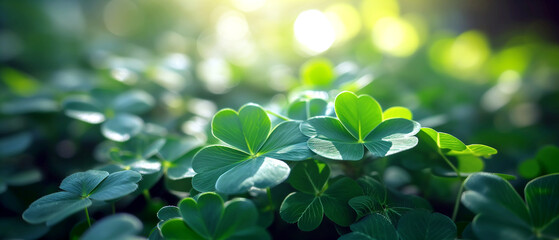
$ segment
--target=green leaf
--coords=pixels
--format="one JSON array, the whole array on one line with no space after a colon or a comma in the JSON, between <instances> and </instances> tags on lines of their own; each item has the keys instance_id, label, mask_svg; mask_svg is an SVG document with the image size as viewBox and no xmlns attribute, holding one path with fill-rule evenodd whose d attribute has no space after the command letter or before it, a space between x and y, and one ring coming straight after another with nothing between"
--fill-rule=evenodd
<instances>
[{"instance_id":1,"label":"green leaf","mask_svg":"<svg viewBox=\"0 0 559 240\"><path fill-rule=\"evenodd\" d=\"M223 193L230 194L240 193L248 191L251 187L264 188L275 186L287 179L290 172L290 168L285 162L271 158L263 157L258 157L258 158L247 160L233 167L221 175L217 180L215 184L216 190Z\"/></svg>"},{"instance_id":2,"label":"green leaf","mask_svg":"<svg viewBox=\"0 0 559 240\"><path fill-rule=\"evenodd\" d=\"M376 157L382 157L390 155L413 148L417 145L418 139L414 135L419 132L420 126L418 122L400 118L386 120L379 124L370 134L366 136L364 144L371 153Z\"/></svg>"},{"instance_id":3,"label":"green leaf","mask_svg":"<svg viewBox=\"0 0 559 240\"><path fill-rule=\"evenodd\" d=\"M307 120L312 117L319 116L323 116L328 115L328 103L326 100L319 98L313 98L311 99L300 99L290 104L287 111L287 115L290 119L299 120Z\"/></svg>"},{"instance_id":4,"label":"green leaf","mask_svg":"<svg viewBox=\"0 0 559 240\"><path fill-rule=\"evenodd\" d=\"M474 232L478 238L483 240L500 239L515 240L536 239L527 223L521 221L517 218L506 219L506 217L498 216L494 216L481 213L483 214L479 214L474 218L472 226Z\"/></svg>"},{"instance_id":5,"label":"green leaf","mask_svg":"<svg viewBox=\"0 0 559 240\"><path fill-rule=\"evenodd\" d=\"M87 170L89 171L75 173L67 177L61 182L60 189L67 191L76 195L84 197L89 195L109 174L109 173L105 171L93 170Z\"/></svg>"},{"instance_id":6,"label":"green leaf","mask_svg":"<svg viewBox=\"0 0 559 240\"><path fill-rule=\"evenodd\" d=\"M436 149L462 151L467 149L466 145L458 139L451 135L446 133L438 132L430 128L421 128L420 132L418 133L418 137L423 141L427 142L432 148Z\"/></svg>"},{"instance_id":7,"label":"green leaf","mask_svg":"<svg viewBox=\"0 0 559 240\"><path fill-rule=\"evenodd\" d=\"M6 136L0 139L0 157L4 157L11 156L18 154L22 152L29 147L32 141L32 136L30 132L23 132L17 133L12 135Z\"/></svg>"},{"instance_id":8,"label":"green leaf","mask_svg":"<svg viewBox=\"0 0 559 240\"><path fill-rule=\"evenodd\" d=\"M326 86L330 85L333 80L334 80L335 76L334 68L332 64L329 60L322 58L314 58L304 63L301 67L301 78L304 84L310 86Z\"/></svg>"},{"instance_id":9,"label":"green leaf","mask_svg":"<svg viewBox=\"0 0 559 240\"><path fill-rule=\"evenodd\" d=\"M157 212L157 216L160 221L159 222L157 225L157 227L159 230L160 232L162 224L167 221L174 218L180 218L182 217L180 211L178 207L174 206L166 206L162 208Z\"/></svg>"},{"instance_id":10,"label":"green leaf","mask_svg":"<svg viewBox=\"0 0 559 240\"><path fill-rule=\"evenodd\" d=\"M556 146L549 145L544 147L537 152L536 158L542 167L548 174L553 173L558 173L559 171L559 148Z\"/></svg>"},{"instance_id":11,"label":"green leaf","mask_svg":"<svg viewBox=\"0 0 559 240\"><path fill-rule=\"evenodd\" d=\"M324 208L325 215L331 220L337 224L341 226L348 226L356 220L356 214L347 202L352 198L364 194L359 186L355 181L347 177L343 177L338 180L332 183L320 198Z\"/></svg>"},{"instance_id":12,"label":"green leaf","mask_svg":"<svg viewBox=\"0 0 559 240\"><path fill-rule=\"evenodd\" d=\"M308 148L306 142L308 138L302 134L299 128L300 123L295 121L287 121L279 124L273 129L270 135L258 153L262 156L279 159L293 161L304 160L312 156L313 154Z\"/></svg>"},{"instance_id":13,"label":"green leaf","mask_svg":"<svg viewBox=\"0 0 559 240\"><path fill-rule=\"evenodd\" d=\"M131 90L118 95L112 102L111 106L116 112L123 113L140 114L144 113L148 111L153 107L155 103L155 99L150 95L146 92L141 90Z\"/></svg>"},{"instance_id":14,"label":"green leaf","mask_svg":"<svg viewBox=\"0 0 559 240\"><path fill-rule=\"evenodd\" d=\"M58 192L44 196L33 202L23 214L23 219L28 222L34 224L46 222L47 226L50 226L55 224L67 217L93 204L89 198L83 198L80 196L70 192Z\"/></svg>"},{"instance_id":15,"label":"green leaf","mask_svg":"<svg viewBox=\"0 0 559 240\"><path fill-rule=\"evenodd\" d=\"M180 219L172 219L165 222L161 227L161 232L164 238L167 239L180 240L178 239L207 240L204 238L199 235L191 229Z\"/></svg>"},{"instance_id":16,"label":"green leaf","mask_svg":"<svg viewBox=\"0 0 559 240\"><path fill-rule=\"evenodd\" d=\"M212 132L215 137L226 143L250 154L254 154L258 152L260 148L264 143L270 131L271 123L269 118L264 109L257 105L253 104L247 104L240 108L239 113L238 113L231 109L225 109L217 112L212 121Z\"/></svg>"},{"instance_id":17,"label":"green leaf","mask_svg":"<svg viewBox=\"0 0 559 240\"><path fill-rule=\"evenodd\" d=\"M363 95L357 96L353 93L349 92L342 92L336 97L335 104L335 111L340 121L343 125L357 140L362 141L382 120L382 110L378 102L368 95Z\"/></svg>"},{"instance_id":18,"label":"green leaf","mask_svg":"<svg viewBox=\"0 0 559 240\"><path fill-rule=\"evenodd\" d=\"M142 222L132 215L128 214L117 214L105 218L100 221L96 223L84 233L81 239L84 240L93 240L104 239L121 240L134 238L135 235L142 230L143 226Z\"/></svg>"},{"instance_id":19,"label":"green leaf","mask_svg":"<svg viewBox=\"0 0 559 240\"><path fill-rule=\"evenodd\" d=\"M182 156L172 162L171 163L167 170L167 177L172 180L176 180L193 177L196 173L194 171L192 167L192 162L195 155L201 148L196 148L191 150Z\"/></svg>"},{"instance_id":20,"label":"green leaf","mask_svg":"<svg viewBox=\"0 0 559 240\"><path fill-rule=\"evenodd\" d=\"M91 199L104 201L116 199L129 194L136 190L138 187L138 182L142 179L141 174L135 171L130 170L121 171L112 173L107 177L91 192L89 196Z\"/></svg>"},{"instance_id":21,"label":"green leaf","mask_svg":"<svg viewBox=\"0 0 559 240\"><path fill-rule=\"evenodd\" d=\"M439 213L431 213L426 210L420 209L407 213L401 217L398 223L398 232L401 238L405 240L428 240L432 239L445 240L452 240L456 238L457 234L457 230L456 226L452 220L446 216Z\"/></svg>"},{"instance_id":22,"label":"green leaf","mask_svg":"<svg viewBox=\"0 0 559 240\"><path fill-rule=\"evenodd\" d=\"M312 194L319 194L323 189L330 175L330 169L328 165L324 163L313 160L303 162L299 162L291 171L289 178L289 183L297 190L305 193Z\"/></svg>"},{"instance_id":23,"label":"green leaf","mask_svg":"<svg viewBox=\"0 0 559 240\"><path fill-rule=\"evenodd\" d=\"M525 196L527 205L530 212L533 226L537 228L541 228L545 225L558 218L559 218L559 174L553 174L551 175L547 175L533 180L528 183L525 188Z\"/></svg>"},{"instance_id":24,"label":"green leaf","mask_svg":"<svg viewBox=\"0 0 559 240\"><path fill-rule=\"evenodd\" d=\"M159 149L159 153L162 158L166 161L173 162L182 157L197 147L198 147L199 143L193 139L185 138L181 138L169 137L165 139L165 144Z\"/></svg>"},{"instance_id":25,"label":"green leaf","mask_svg":"<svg viewBox=\"0 0 559 240\"><path fill-rule=\"evenodd\" d=\"M247 153L228 147L215 145L213 146L209 146L202 149L195 155L192 164L193 170L198 173L193 178L193 187L200 192L215 191L216 183L218 179L221 175L242 162L251 158Z\"/></svg>"},{"instance_id":26,"label":"green leaf","mask_svg":"<svg viewBox=\"0 0 559 240\"><path fill-rule=\"evenodd\" d=\"M408 109L404 107L391 107L384 111L383 116L383 120L386 120L394 118L402 118L410 120L412 120L413 116L411 111Z\"/></svg>"},{"instance_id":27,"label":"green leaf","mask_svg":"<svg viewBox=\"0 0 559 240\"><path fill-rule=\"evenodd\" d=\"M486 173L477 173L468 177L464 185L467 191L463 192L462 201L466 207L477 213L481 213L498 216L514 218L518 218L523 221L528 222L530 221L528 211L522 200L511 185L500 177Z\"/></svg>"},{"instance_id":28,"label":"green leaf","mask_svg":"<svg viewBox=\"0 0 559 240\"><path fill-rule=\"evenodd\" d=\"M540 165L537 160L538 159L530 159L521 163L518 167L518 171L520 176L527 179L531 179L540 176L541 170Z\"/></svg>"},{"instance_id":29,"label":"green leaf","mask_svg":"<svg viewBox=\"0 0 559 240\"><path fill-rule=\"evenodd\" d=\"M283 220L289 223L293 223L297 222L299 229L303 231L311 231L315 229L319 226L322 221L324 210L320 198L313 195L303 193L295 192L287 196L283 202L280 208L280 215Z\"/></svg>"},{"instance_id":30,"label":"green leaf","mask_svg":"<svg viewBox=\"0 0 559 240\"><path fill-rule=\"evenodd\" d=\"M358 240L363 239L386 240L398 240L398 236L396 231L394 227L387 218L377 213L372 213L374 214L369 215L362 219L358 222L351 225L350 229L354 232L349 234L343 235L338 240Z\"/></svg>"},{"instance_id":31,"label":"green leaf","mask_svg":"<svg viewBox=\"0 0 559 240\"><path fill-rule=\"evenodd\" d=\"M363 157L364 151L363 144L359 143L343 126L340 121L332 117L315 117L310 119L301 125L301 132L310 138L307 143L308 147L314 152L324 157L337 160L359 160Z\"/></svg>"},{"instance_id":32,"label":"green leaf","mask_svg":"<svg viewBox=\"0 0 559 240\"><path fill-rule=\"evenodd\" d=\"M161 232L166 239L246 239L269 239L268 235L262 228L257 225L258 217L258 211L252 202L246 199L240 198L236 198L225 203L218 194L209 192L200 194L197 200L190 198L183 199L179 204L181 218L172 218L163 223L161 227ZM175 213L168 207L164 208L171 210L163 218L174 217Z\"/></svg>"},{"instance_id":33,"label":"green leaf","mask_svg":"<svg viewBox=\"0 0 559 240\"><path fill-rule=\"evenodd\" d=\"M46 98L42 98L26 98L16 99L9 101L3 102L0 106L0 112L7 115L16 115L32 113L36 113L55 112L59 110L58 103L52 99Z\"/></svg>"},{"instance_id":34,"label":"green leaf","mask_svg":"<svg viewBox=\"0 0 559 240\"><path fill-rule=\"evenodd\" d=\"M73 118L89 123L94 124L98 124L105 121L105 116L103 112L104 110L96 103L92 100L73 98L64 100L63 105L64 113L69 117Z\"/></svg>"},{"instance_id":35,"label":"green leaf","mask_svg":"<svg viewBox=\"0 0 559 240\"><path fill-rule=\"evenodd\" d=\"M101 129L102 134L107 138L114 141L121 142L128 141L132 137L138 134L142 130L144 123L142 119L137 116L125 113L120 113L113 118L109 120L102 124Z\"/></svg>"},{"instance_id":36,"label":"green leaf","mask_svg":"<svg viewBox=\"0 0 559 240\"><path fill-rule=\"evenodd\" d=\"M485 145L479 144L470 144L472 145L467 145L465 150L459 151L454 151L454 150L447 153L447 155L455 155L459 156L464 155L468 155L478 157L482 157L487 158L495 154L497 154L497 150L491 147Z\"/></svg>"}]
</instances>

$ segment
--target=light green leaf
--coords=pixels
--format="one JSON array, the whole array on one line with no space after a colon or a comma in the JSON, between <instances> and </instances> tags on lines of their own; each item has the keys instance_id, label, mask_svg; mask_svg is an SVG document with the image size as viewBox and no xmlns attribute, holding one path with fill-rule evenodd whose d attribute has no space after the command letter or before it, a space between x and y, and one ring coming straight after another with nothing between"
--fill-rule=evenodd
<instances>
[{"instance_id":1,"label":"light green leaf","mask_svg":"<svg viewBox=\"0 0 559 240\"><path fill-rule=\"evenodd\" d=\"M285 162L271 158L263 157L258 157L258 158L247 160L233 167L229 170L223 173L217 180L215 184L217 191L228 194L242 193L248 191L251 187L264 188L275 186L287 179L289 175L290 169L288 165Z\"/></svg>"},{"instance_id":2,"label":"light green leaf","mask_svg":"<svg viewBox=\"0 0 559 240\"><path fill-rule=\"evenodd\" d=\"M83 198L80 196L70 192L59 192L50 194L38 199L31 204L28 209L23 212L23 219L28 222L34 224L45 222L49 226L53 225L67 217L91 205L91 200L88 198Z\"/></svg>"},{"instance_id":3,"label":"light green leaf","mask_svg":"<svg viewBox=\"0 0 559 240\"><path fill-rule=\"evenodd\" d=\"M287 196L283 202L280 208L280 215L282 219L289 223L293 223L297 222L299 228L303 231L310 231L315 229L319 226L322 221L324 210L320 198L313 195L303 193L295 192Z\"/></svg>"},{"instance_id":4,"label":"light green leaf","mask_svg":"<svg viewBox=\"0 0 559 240\"><path fill-rule=\"evenodd\" d=\"M304 63L301 67L301 78L304 84L310 86L320 86L322 87L330 85L333 80L335 79L335 75L334 68L332 64L328 59L320 58L314 58Z\"/></svg>"},{"instance_id":5,"label":"light green leaf","mask_svg":"<svg viewBox=\"0 0 559 240\"><path fill-rule=\"evenodd\" d=\"M114 118L110 119L101 125L101 130L102 134L107 138L114 141L121 142L128 141L132 137L140 133L143 127L144 123L142 119L134 115L129 114L125 113L120 113L122 114L117 114Z\"/></svg>"},{"instance_id":6,"label":"light green leaf","mask_svg":"<svg viewBox=\"0 0 559 240\"><path fill-rule=\"evenodd\" d=\"M308 138L302 134L299 128L300 123L295 121L287 121L279 124L274 128L266 141L259 151L260 156L262 156L284 160L296 161L300 160L304 160L312 156L313 154L308 148L306 142Z\"/></svg>"},{"instance_id":7,"label":"light green leaf","mask_svg":"<svg viewBox=\"0 0 559 240\"><path fill-rule=\"evenodd\" d=\"M518 171L519 175L523 177L523 178L530 179L540 176L541 170L540 165L537 160L538 159L530 159L521 163L518 167Z\"/></svg>"},{"instance_id":8,"label":"light green leaf","mask_svg":"<svg viewBox=\"0 0 559 240\"><path fill-rule=\"evenodd\" d=\"M382 120L382 110L379 104L371 97L367 95L356 96L354 93L348 92L342 92L336 97L335 104L335 111L340 121L347 130L358 140L363 140Z\"/></svg>"},{"instance_id":9,"label":"light green leaf","mask_svg":"<svg viewBox=\"0 0 559 240\"><path fill-rule=\"evenodd\" d=\"M138 182L142 179L141 174L135 171L128 170L112 173L109 175L91 192L89 196L91 199L105 201L116 199L129 194L136 190L138 187Z\"/></svg>"},{"instance_id":10,"label":"light green leaf","mask_svg":"<svg viewBox=\"0 0 559 240\"><path fill-rule=\"evenodd\" d=\"M100 106L92 100L73 98L64 100L63 105L64 113L69 117L73 118L89 123L94 124L98 124L105 121L105 116L103 112L104 111L101 106Z\"/></svg>"},{"instance_id":11,"label":"light green leaf","mask_svg":"<svg viewBox=\"0 0 559 240\"><path fill-rule=\"evenodd\" d=\"M395 107L391 107L384 111L383 116L383 120L386 120L394 118L402 118L410 120L412 120L413 114L412 116L412 112L408 109L404 107L400 107L399 106Z\"/></svg>"},{"instance_id":12,"label":"light green leaf","mask_svg":"<svg viewBox=\"0 0 559 240\"><path fill-rule=\"evenodd\" d=\"M454 150L447 153L447 155L456 155L454 156L468 155L478 157L482 157L487 158L495 154L497 154L497 150L491 147L485 145L479 144L470 144L472 145L467 145L465 150L459 151L454 151Z\"/></svg>"},{"instance_id":13,"label":"light green leaf","mask_svg":"<svg viewBox=\"0 0 559 240\"><path fill-rule=\"evenodd\" d=\"M330 117L314 117L301 125L301 132L310 138L307 143L308 147L314 152L324 157L337 160L359 160L363 157L364 151L363 144L359 143L343 126L338 119Z\"/></svg>"},{"instance_id":14,"label":"light green leaf","mask_svg":"<svg viewBox=\"0 0 559 240\"><path fill-rule=\"evenodd\" d=\"M372 213L374 214L369 215L362 219L358 222L351 225L350 228L353 232L353 233L348 234L349 236L344 235L339 238L339 240L355 240L364 239L387 240L398 240L398 236L396 231L394 227L387 218L377 213ZM359 233L361 234L354 234ZM364 237L367 236L368 238Z\"/></svg>"},{"instance_id":15,"label":"light green leaf","mask_svg":"<svg viewBox=\"0 0 559 240\"><path fill-rule=\"evenodd\" d=\"M297 190L306 193L315 195L320 193L323 189L330 175L330 169L328 165L324 163L313 160L303 162L299 162L291 171L289 178L289 183Z\"/></svg>"},{"instance_id":16,"label":"light green leaf","mask_svg":"<svg viewBox=\"0 0 559 240\"><path fill-rule=\"evenodd\" d=\"M106 239L117 240L134 239L136 234L142 230L143 226L142 222L132 215L122 213L124 214L118 214L107 217L96 223L90 228L85 232L81 238L83 240L91 240Z\"/></svg>"},{"instance_id":17,"label":"light green leaf","mask_svg":"<svg viewBox=\"0 0 559 240\"><path fill-rule=\"evenodd\" d=\"M225 109L218 112L214 117L212 121L212 132L214 136L226 143L250 154L254 154L258 152L261 147L268 136L271 126L270 120L264 109L257 105L253 104L247 104L240 108L239 113L236 112L230 109Z\"/></svg>"},{"instance_id":18,"label":"light green leaf","mask_svg":"<svg viewBox=\"0 0 559 240\"><path fill-rule=\"evenodd\" d=\"M449 151L451 150L458 151L462 151L467 149L466 145L458 139L451 135L446 133L438 132L430 128L421 128L421 130L418 134L422 141L426 141L430 146L436 149L440 149Z\"/></svg>"},{"instance_id":19,"label":"light green leaf","mask_svg":"<svg viewBox=\"0 0 559 240\"><path fill-rule=\"evenodd\" d=\"M328 115L328 103L326 100L319 98L313 98L311 99L300 99L290 104L287 111L287 115L290 119L299 120L306 120L312 117L319 116L323 116Z\"/></svg>"},{"instance_id":20,"label":"light green leaf","mask_svg":"<svg viewBox=\"0 0 559 240\"><path fill-rule=\"evenodd\" d=\"M144 113L148 111L153 107L155 103L155 99L145 91L139 90L131 90L123 93L117 96L113 101L111 106L116 112L123 113L140 114Z\"/></svg>"},{"instance_id":21,"label":"light green leaf","mask_svg":"<svg viewBox=\"0 0 559 240\"><path fill-rule=\"evenodd\" d=\"M452 220L446 216L439 213L431 213L427 210L419 209L406 214L401 217L398 223L398 232L402 240L429 240L433 239L442 240L452 240L456 238L457 234L457 230L456 226Z\"/></svg>"},{"instance_id":22,"label":"light green leaf","mask_svg":"<svg viewBox=\"0 0 559 240\"><path fill-rule=\"evenodd\" d=\"M76 195L84 197L89 195L109 174L109 173L105 171L93 170L87 170L89 171L75 173L67 177L62 181L60 185L60 189L67 191Z\"/></svg>"},{"instance_id":23,"label":"light green leaf","mask_svg":"<svg viewBox=\"0 0 559 240\"><path fill-rule=\"evenodd\" d=\"M407 150L416 146L418 142L418 138L414 136L420 129L419 123L410 120L399 118L387 120L379 124L370 134L366 136L364 144L371 153L376 157L383 157Z\"/></svg>"},{"instance_id":24,"label":"light green leaf","mask_svg":"<svg viewBox=\"0 0 559 240\"><path fill-rule=\"evenodd\" d=\"M202 149L195 155L192 164L193 169L197 173L193 178L193 187L201 192L211 191L215 191L215 185L219 177L224 173L244 161L250 159L250 156L246 153L229 147L216 145L212 146L209 146Z\"/></svg>"}]
</instances>

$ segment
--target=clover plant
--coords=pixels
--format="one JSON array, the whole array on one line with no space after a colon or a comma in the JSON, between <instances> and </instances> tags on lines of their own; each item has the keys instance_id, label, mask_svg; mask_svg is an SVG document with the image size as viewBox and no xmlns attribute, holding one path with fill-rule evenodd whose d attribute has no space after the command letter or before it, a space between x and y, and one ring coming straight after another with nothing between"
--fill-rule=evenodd
<instances>
[{"instance_id":1,"label":"clover plant","mask_svg":"<svg viewBox=\"0 0 559 240\"><path fill-rule=\"evenodd\" d=\"M143 91L137 90L133 90L116 95L112 92L100 89L92 91L90 97L71 97L65 100L63 106L65 114L70 117L92 124L98 124L102 123L101 130L102 134L107 138L114 141L123 142L140 133L144 125L144 121L135 114L141 114L146 112L153 107L155 101L152 96Z\"/></svg>"},{"instance_id":2,"label":"clover plant","mask_svg":"<svg viewBox=\"0 0 559 240\"><path fill-rule=\"evenodd\" d=\"M214 117L211 126L213 135L224 143L224 145L214 145L203 148L195 155L192 164L194 170L197 174L193 178L193 185L195 189L202 192L207 191L216 191L230 194L246 192L252 187L263 188L272 187L284 181L289 176L290 168L283 160L300 161L313 156L306 146L306 138L299 130L299 122L293 121L285 121L272 128L270 119L263 108L254 104L246 104L237 112L231 109L220 110Z\"/></svg>"},{"instance_id":3,"label":"clover plant","mask_svg":"<svg viewBox=\"0 0 559 240\"><path fill-rule=\"evenodd\" d=\"M41 223L46 222L47 227L53 225L69 216L81 210L85 210L89 222L89 217L87 208L93 204L92 200L103 201L113 200L124 196L136 190L137 184L141 178L141 174L130 170L117 172L109 174L107 171L89 170L88 171L75 173L67 177L61 182L60 187L63 191L50 194L43 197L33 202L23 214L23 219L30 223Z\"/></svg>"},{"instance_id":4,"label":"clover plant","mask_svg":"<svg viewBox=\"0 0 559 240\"><path fill-rule=\"evenodd\" d=\"M310 138L308 141L308 146L311 150L319 155L330 159L341 160L359 160L363 158L364 154L364 148L365 146L374 157L382 157L387 156L412 148L418 143L418 139L414 136L420 129L420 125L416 122L402 118L383 119L383 113L381 108L377 101L368 95L364 95L358 96L350 92L342 92L336 97L335 104L335 110L337 118L325 116L311 118L301 125L301 131Z\"/></svg>"}]
</instances>

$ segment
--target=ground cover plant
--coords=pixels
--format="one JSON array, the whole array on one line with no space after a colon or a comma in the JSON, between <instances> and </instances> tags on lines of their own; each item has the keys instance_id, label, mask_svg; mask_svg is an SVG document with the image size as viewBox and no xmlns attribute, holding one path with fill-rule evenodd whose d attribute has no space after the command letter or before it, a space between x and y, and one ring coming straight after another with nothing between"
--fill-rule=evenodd
<instances>
[{"instance_id":1,"label":"ground cover plant","mask_svg":"<svg viewBox=\"0 0 559 240\"><path fill-rule=\"evenodd\" d=\"M486 1L406 0L303 0L291 1L269 0L16 0L0 0L0 239L350 239L434 239L511 240L518 239L559 239L559 50L555 0L509 3L503 0Z\"/></svg>"}]
</instances>

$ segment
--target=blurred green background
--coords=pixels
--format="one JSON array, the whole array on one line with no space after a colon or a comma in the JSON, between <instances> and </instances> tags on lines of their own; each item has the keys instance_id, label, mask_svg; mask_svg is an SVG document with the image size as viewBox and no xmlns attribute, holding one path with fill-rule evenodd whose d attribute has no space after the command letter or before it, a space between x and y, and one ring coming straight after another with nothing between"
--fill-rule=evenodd
<instances>
[{"instance_id":1,"label":"blurred green background","mask_svg":"<svg viewBox=\"0 0 559 240\"><path fill-rule=\"evenodd\" d=\"M193 136L203 142L208 141L208 124L217 109L228 107L236 108L248 102L255 102L277 112L300 94L328 94L332 99L341 89L372 95L385 108L398 105L411 109L415 118L424 126L450 133L467 143L482 143L496 148L500 154L486 162L485 170L519 175L516 166L531 158L544 146L559 143L559 20L555 18L559 3L552 1L532 1L360 0L331 1L305 0L113 0L87 1L65 0L0 0L0 131L1 185L10 190L0 195L2 217L18 216L29 203L38 197L56 190L61 179L70 173L99 165L99 149L104 139L97 126L77 121L64 115L62 105L65 98L76 95L88 95L95 89L123 92L132 89L142 89L155 99L155 107L141 116L151 129L179 136ZM541 170L531 170L516 180L519 184L540 174ZM17 178L32 179L32 190L20 186L27 181L16 182ZM442 192L441 201L447 201Z\"/></svg>"}]
</instances>

